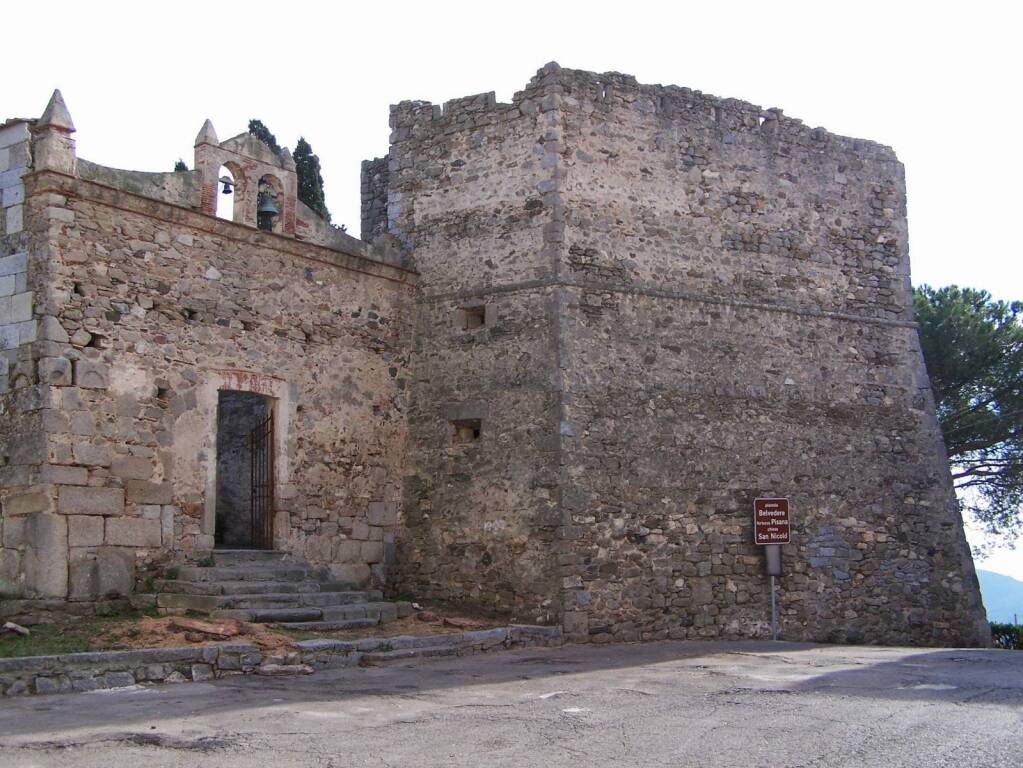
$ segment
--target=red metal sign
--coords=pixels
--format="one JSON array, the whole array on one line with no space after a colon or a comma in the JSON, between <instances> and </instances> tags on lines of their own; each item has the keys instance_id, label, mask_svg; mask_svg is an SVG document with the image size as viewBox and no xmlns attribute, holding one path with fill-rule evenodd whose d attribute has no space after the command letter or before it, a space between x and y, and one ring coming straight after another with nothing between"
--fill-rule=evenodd
<instances>
[{"instance_id":1,"label":"red metal sign","mask_svg":"<svg viewBox=\"0 0 1023 768\"><path fill-rule=\"evenodd\" d=\"M754 500L755 543L759 545L776 544L786 544L790 542L790 532L789 503L787 498L759 498Z\"/></svg>"}]
</instances>

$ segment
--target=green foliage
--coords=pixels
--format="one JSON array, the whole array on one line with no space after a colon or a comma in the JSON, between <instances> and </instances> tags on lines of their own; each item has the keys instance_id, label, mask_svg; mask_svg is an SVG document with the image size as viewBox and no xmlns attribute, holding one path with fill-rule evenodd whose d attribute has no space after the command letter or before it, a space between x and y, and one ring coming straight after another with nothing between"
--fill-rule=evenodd
<instances>
[{"instance_id":1,"label":"green foliage","mask_svg":"<svg viewBox=\"0 0 1023 768\"><path fill-rule=\"evenodd\" d=\"M174 172L182 172L190 170L187 165L183 160L184 159L179 158L175 163L174 168Z\"/></svg>"},{"instance_id":2,"label":"green foliage","mask_svg":"<svg viewBox=\"0 0 1023 768\"><path fill-rule=\"evenodd\" d=\"M72 627L50 624L37 625L30 628L31 634L27 636L14 635L0 638L0 658L45 655L55 655L90 651L92 647L87 631L92 628L93 622L83 622Z\"/></svg>"},{"instance_id":3,"label":"green foliage","mask_svg":"<svg viewBox=\"0 0 1023 768\"><path fill-rule=\"evenodd\" d=\"M937 290L925 285L914 290L914 305L923 350L957 490L964 505L990 533L1010 540L1023 529L1023 377L1023 302L994 301L986 291L951 286Z\"/></svg>"},{"instance_id":4,"label":"green foliage","mask_svg":"<svg viewBox=\"0 0 1023 768\"><path fill-rule=\"evenodd\" d=\"M179 568L175 566L172 566L165 569L164 574L164 578L167 580L178 580L180 573Z\"/></svg>"},{"instance_id":5,"label":"green foliage","mask_svg":"<svg viewBox=\"0 0 1023 768\"><path fill-rule=\"evenodd\" d=\"M1011 650L1023 650L1023 626L1010 624L995 623L991 623L992 638L993 646L999 648Z\"/></svg>"},{"instance_id":6,"label":"green foliage","mask_svg":"<svg viewBox=\"0 0 1023 768\"><path fill-rule=\"evenodd\" d=\"M197 561L197 565L200 567L215 567L215 562L213 554L209 554Z\"/></svg>"},{"instance_id":7,"label":"green foliage","mask_svg":"<svg viewBox=\"0 0 1023 768\"><path fill-rule=\"evenodd\" d=\"M313 152L311 145L301 136L296 145L293 156L296 167L298 187L297 198L329 223L331 216L325 202L324 186L319 159ZM275 137L259 119L249 120L248 132L260 140L280 158L283 151Z\"/></svg>"},{"instance_id":8,"label":"green foliage","mask_svg":"<svg viewBox=\"0 0 1023 768\"><path fill-rule=\"evenodd\" d=\"M318 156L313 153L310 144L301 136L298 141L293 155L298 179L298 199L328 222L332 219L325 203L324 185Z\"/></svg>"},{"instance_id":9,"label":"green foliage","mask_svg":"<svg viewBox=\"0 0 1023 768\"><path fill-rule=\"evenodd\" d=\"M273 153L279 157L283 151L277 141L275 136L269 130L259 119L250 119L248 126L248 132L257 138L269 148Z\"/></svg>"},{"instance_id":10,"label":"green foliage","mask_svg":"<svg viewBox=\"0 0 1023 768\"><path fill-rule=\"evenodd\" d=\"M30 636L10 635L0 637L0 658L62 654L123 648L122 634L132 638L140 635L140 630L124 627L125 623L136 620L149 613L128 610L112 612L105 616L92 616L65 623L38 624L30 626Z\"/></svg>"}]
</instances>

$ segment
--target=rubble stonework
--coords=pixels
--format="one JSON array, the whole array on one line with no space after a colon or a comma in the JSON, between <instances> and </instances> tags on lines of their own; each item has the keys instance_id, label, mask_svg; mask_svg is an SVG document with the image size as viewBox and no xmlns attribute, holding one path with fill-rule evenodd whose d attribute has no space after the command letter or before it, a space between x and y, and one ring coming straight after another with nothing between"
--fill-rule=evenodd
<instances>
[{"instance_id":1,"label":"rubble stonework","mask_svg":"<svg viewBox=\"0 0 1023 768\"><path fill-rule=\"evenodd\" d=\"M957 645L982 643L987 629L911 314L903 168L890 148L809 128L780 112L683 88L641 85L629 76L565 70L551 63L506 105L487 93L446 103L404 102L392 108L390 153L362 165L362 242L332 228L295 199L294 163L244 134L220 143L209 121L196 139L196 171L153 175L104 168L75 157L73 126L58 94L39 121L9 121L0 132L5 207L0 274L13 276L9 316L0 317L4 337L1 591L46 611L124 597L169 563L202 558L216 543L218 391L235 390L268 397L275 419L274 547L331 571L334 578L429 600L451 600L563 627L566 639L599 642L645 639L768 636L770 612L762 552L752 542L752 506L756 496L789 496L794 524L779 593L782 638ZM224 164L236 179L234 222L216 218L217 174ZM257 181L282 211L269 232L255 229Z\"/></svg>"},{"instance_id":2,"label":"rubble stonework","mask_svg":"<svg viewBox=\"0 0 1023 768\"><path fill-rule=\"evenodd\" d=\"M960 644L983 642L987 630L912 319L903 168L889 148L809 128L777 111L680 88L642 85L627 75L578 72L549 65L508 105L486 94L437 105L407 101L392 109L387 225L421 275L415 318L409 464L398 558L402 591L561 620L568 638L598 642L644 639L761 636L769 634L769 598L762 553L751 537L754 497L789 496L795 521L779 595L782 636L789 639ZM453 445L450 431L456 418L481 418L480 439ZM460 322L462 307L483 304L494 322L470 329Z\"/></svg>"},{"instance_id":3,"label":"rubble stonework","mask_svg":"<svg viewBox=\"0 0 1023 768\"><path fill-rule=\"evenodd\" d=\"M54 156L65 165L59 172L36 164L25 177L25 233L7 233L6 250L25 249L4 259L13 280L27 281L32 305L18 315L19 346L4 354L10 364L4 400L3 525L3 591L14 597L96 602L132 593L156 568L184 558L200 558L214 547L218 392L229 389L267 396L276 419L274 547L330 569L334 578L360 585L384 585L394 548L395 520L380 518L378 508L398 505L404 457L408 297L415 275L376 258L362 247L339 250L287 236L212 217L196 196L168 204L165 195L143 196L148 184L161 190L208 191L206 183L165 184L165 174L126 174L89 165L90 180L69 171L74 161ZM220 146L245 146L246 139L235 138ZM205 139L196 155L215 150ZM268 173L266 162L253 165L260 174ZM46 126L30 126L37 139Z\"/></svg>"}]
</instances>

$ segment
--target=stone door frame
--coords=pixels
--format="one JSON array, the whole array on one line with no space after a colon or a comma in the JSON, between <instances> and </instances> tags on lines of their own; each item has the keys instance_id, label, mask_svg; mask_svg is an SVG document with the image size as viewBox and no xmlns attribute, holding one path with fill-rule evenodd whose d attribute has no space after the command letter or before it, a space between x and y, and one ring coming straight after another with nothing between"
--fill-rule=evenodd
<instances>
[{"instance_id":1,"label":"stone door frame","mask_svg":"<svg viewBox=\"0 0 1023 768\"><path fill-rule=\"evenodd\" d=\"M280 512L281 490L289 484L291 471L289 446L296 405L294 387L281 377L234 369L211 369L206 372L199 395L200 411L205 415L204 446L206 461L205 498L201 530L212 548L215 540L217 494L217 438L219 425L217 415L220 392L226 390L253 393L268 398L274 422L274 483L275 487L273 532L275 544L286 539L286 520L282 521Z\"/></svg>"}]
</instances>

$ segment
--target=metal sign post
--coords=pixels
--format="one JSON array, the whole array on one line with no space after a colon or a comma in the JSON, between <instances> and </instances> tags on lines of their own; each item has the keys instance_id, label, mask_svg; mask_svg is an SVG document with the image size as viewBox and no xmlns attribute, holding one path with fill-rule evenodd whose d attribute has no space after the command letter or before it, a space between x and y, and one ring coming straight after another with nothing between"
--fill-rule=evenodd
<instances>
[{"instance_id":1,"label":"metal sign post","mask_svg":"<svg viewBox=\"0 0 1023 768\"><path fill-rule=\"evenodd\" d=\"M776 596L776 577L782 575L782 553L780 544L769 544L764 546L766 558L767 572L770 578L771 600L771 615L772 637L776 642L778 639L777 605Z\"/></svg>"},{"instance_id":2,"label":"metal sign post","mask_svg":"<svg viewBox=\"0 0 1023 768\"><path fill-rule=\"evenodd\" d=\"M767 571L770 578L771 602L771 623L773 640L778 641L777 601L776 596L776 577L782 575L782 544L789 543L790 535L789 505L787 498L759 498L754 500L754 527L756 544L764 546Z\"/></svg>"}]
</instances>

